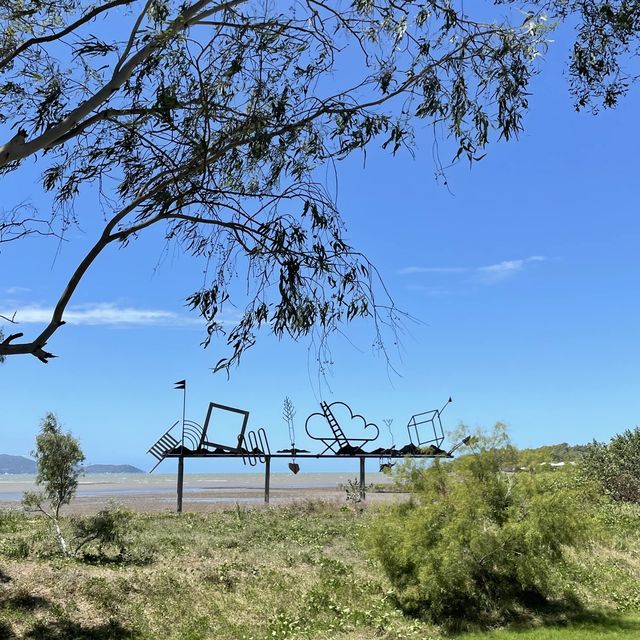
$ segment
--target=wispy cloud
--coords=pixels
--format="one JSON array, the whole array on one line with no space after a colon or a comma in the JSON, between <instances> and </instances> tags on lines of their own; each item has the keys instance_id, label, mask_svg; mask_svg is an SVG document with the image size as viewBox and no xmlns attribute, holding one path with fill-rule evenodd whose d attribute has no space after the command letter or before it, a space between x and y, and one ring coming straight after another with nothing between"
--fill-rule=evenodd
<instances>
[{"instance_id":1,"label":"wispy cloud","mask_svg":"<svg viewBox=\"0 0 640 640\"><path fill-rule=\"evenodd\" d=\"M490 284L501 281L514 275L523 270L529 264L538 262L542 262L547 259L542 256L532 256L522 259L504 261L496 264L478 268L477 273L478 277L484 282Z\"/></svg>"},{"instance_id":2,"label":"wispy cloud","mask_svg":"<svg viewBox=\"0 0 640 640\"><path fill-rule=\"evenodd\" d=\"M27 293L31 291L29 288L18 286L13 286L0 290L0 293L7 295L16 295L24 293Z\"/></svg>"},{"instance_id":3,"label":"wispy cloud","mask_svg":"<svg viewBox=\"0 0 640 640\"><path fill-rule=\"evenodd\" d=\"M474 280L486 284L494 284L507 279L522 271L529 264L546 261L547 257L535 255L523 259L509 260L504 261L494 264L476 267L433 267L411 266L404 268L399 271L399 275L432 274L464 274L469 276Z\"/></svg>"},{"instance_id":4,"label":"wispy cloud","mask_svg":"<svg viewBox=\"0 0 640 640\"><path fill-rule=\"evenodd\" d=\"M412 266L401 269L397 272L401 275L405 275L429 273L466 273L473 270L468 268L460 267L427 267Z\"/></svg>"},{"instance_id":5,"label":"wispy cloud","mask_svg":"<svg viewBox=\"0 0 640 640\"><path fill-rule=\"evenodd\" d=\"M196 317L158 309L148 309L122 306L112 303L93 303L80 305L70 306L63 316L66 324L83 325L134 326L171 326L202 325L202 320ZM22 324L41 324L49 322L53 311L52 307L36 305L29 305L15 309L4 311L0 309L0 315L12 316L15 310L15 322Z\"/></svg>"}]
</instances>

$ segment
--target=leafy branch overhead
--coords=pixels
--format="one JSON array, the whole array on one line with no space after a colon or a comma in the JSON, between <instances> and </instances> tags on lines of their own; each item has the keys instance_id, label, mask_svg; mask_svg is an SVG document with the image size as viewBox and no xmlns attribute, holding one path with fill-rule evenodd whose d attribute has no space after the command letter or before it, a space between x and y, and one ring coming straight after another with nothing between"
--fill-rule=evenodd
<instances>
[{"instance_id":1,"label":"leafy branch overhead","mask_svg":"<svg viewBox=\"0 0 640 640\"><path fill-rule=\"evenodd\" d=\"M548 36L544 13L555 10L560 20L577 12L584 24L577 43L589 46L590 2L531 3L524 23L520 11L503 8L508 18L475 18L465 13L463 2L364 0L354 2L306 0L291 7L246 0L176 2L172 0L118 0L89 6L77 0L0 3L0 179L7 181L29 161L41 169L42 189L51 193L56 204L49 217L17 205L0 216L0 245L35 234L63 236L71 225L82 225L91 214L73 207L80 194L87 194L100 205L105 222L102 232L68 280L47 326L30 340L16 333L0 341L0 356L31 353L46 363L53 355L44 348L64 321L65 308L91 265L110 244L129 245L149 226L162 226L166 240L207 264L206 282L186 299L206 322L205 344L224 333L230 353L216 365L225 369L237 362L262 328L296 339L313 334L320 342L344 321L372 317L378 346L385 328L395 328L400 317L369 260L346 242L344 220L318 170L376 142L393 153L412 144L412 125L421 119L435 124L454 141L453 158L477 159L492 137L512 138L521 130L528 85ZM609 64L596 73L593 61L572 64L577 101L585 105L592 94L612 105L615 89L604 89L623 51L611 44L602 51ZM611 35L630 46L637 29L633 11ZM228 308L241 310L230 330L220 315Z\"/></svg>"}]
</instances>

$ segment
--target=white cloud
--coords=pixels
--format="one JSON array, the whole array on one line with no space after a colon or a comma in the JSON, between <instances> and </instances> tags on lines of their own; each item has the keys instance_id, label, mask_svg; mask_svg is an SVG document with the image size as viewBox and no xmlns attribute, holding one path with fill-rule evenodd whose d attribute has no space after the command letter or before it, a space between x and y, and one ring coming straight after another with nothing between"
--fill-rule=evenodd
<instances>
[{"instance_id":1,"label":"white cloud","mask_svg":"<svg viewBox=\"0 0 640 640\"><path fill-rule=\"evenodd\" d=\"M479 267L476 271L478 277L483 283L492 284L504 280L523 270L526 265L531 263L544 261L546 257L540 256L532 256L524 259L504 261L493 265Z\"/></svg>"},{"instance_id":2,"label":"white cloud","mask_svg":"<svg viewBox=\"0 0 640 640\"><path fill-rule=\"evenodd\" d=\"M64 315L64 319L67 324L80 325L137 326L170 326L201 325L202 320L194 316L156 309L145 309L120 306L113 303L94 303L70 306ZM6 312L0 309L0 315L11 315L16 312L15 319L18 324L45 324L49 322L53 311L52 307L33 305L29 305Z\"/></svg>"},{"instance_id":3,"label":"white cloud","mask_svg":"<svg viewBox=\"0 0 640 640\"><path fill-rule=\"evenodd\" d=\"M470 271L471 269L460 267L427 267L409 266L398 271L398 275L405 275L429 273L464 273Z\"/></svg>"},{"instance_id":4,"label":"white cloud","mask_svg":"<svg viewBox=\"0 0 640 640\"><path fill-rule=\"evenodd\" d=\"M17 286L13 286L4 289L1 291L3 294L10 295L14 295L23 293L27 293L31 291L31 289L25 287Z\"/></svg>"},{"instance_id":5,"label":"white cloud","mask_svg":"<svg viewBox=\"0 0 640 640\"><path fill-rule=\"evenodd\" d=\"M399 275L430 274L466 274L472 277L472 279L485 284L493 284L507 279L522 271L527 264L545 261L546 257L537 255L521 259L503 261L495 264L477 267L428 267L412 266L401 269L398 273Z\"/></svg>"}]
</instances>

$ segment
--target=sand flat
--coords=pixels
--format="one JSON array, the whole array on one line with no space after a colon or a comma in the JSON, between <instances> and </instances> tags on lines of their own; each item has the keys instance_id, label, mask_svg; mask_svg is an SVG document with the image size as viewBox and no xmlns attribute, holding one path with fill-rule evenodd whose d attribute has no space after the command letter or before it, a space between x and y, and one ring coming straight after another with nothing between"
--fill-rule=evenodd
<instances>
[{"instance_id":1,"label":"sand flat","mask_svg":"<svg viewBox=\"0 0 640 640\"><path fill-rule=\"evenodd\" d=\"M64 508L66 513L93 513L113 501L137 511L145 512L174 511L176 506L176 474L89 474L81 477L76 497L70 506ZM183 505L183 511L205 511L220 508L226 508L236 503L251 506L264 505L264 473L221 473L215 474L185 474ZM317 499L335 502L346 502L346 494L342 486L355 479L355 473L324 473L312 472L295 475L284 473L272 473L270 485L270 504L275 505L295 501ZM37 489L34 476L24 475L0 475L0 508L20 508L20 502L23 492ZM366 483L391 484L391 478L381 473L367 473ZM393 494L369 493L368 500L376 502L392 498Z\"/></svg>"}]
</instances>

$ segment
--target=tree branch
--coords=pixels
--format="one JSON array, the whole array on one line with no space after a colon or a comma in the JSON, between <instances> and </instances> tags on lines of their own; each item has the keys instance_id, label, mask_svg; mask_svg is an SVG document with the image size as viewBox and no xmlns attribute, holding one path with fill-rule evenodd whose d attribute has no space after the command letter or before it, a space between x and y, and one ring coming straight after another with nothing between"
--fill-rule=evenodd
<instances>
[{"instance_id":1,"label":"tree branch","mask_svg":"<svg viewBox=\"0 0 640 640\"><path fill-rule=\"evenodd\" d=\"M120 67L126 59L132 48L135 40L135 36L138 31L139 27L153 0L147 0L135 23L124 51L120 57L114 69L114 73L117 73Z\"/></svg>"},{"instance_id":2,"label":"tree branch","mask_svg":"<svg viewBox=\"0 0 640 640\"><path fill-rule=\"evenodd\" d=\"M66 28L47 36L43 36L32 38L24 42L16 49L0 60L0 71L25 51L33 46L55 41L71 33L81 26L92 20L96 16L118 6L130 4L136 0L112 0L112 2L96 7L84 15Z\"/></svg>"},{"instance_id":3,"label":"tree branch","mask_svg":"<svg viewBox=\"0 0 640 640\"><path fill-rule=\"evenodd\" d=\"M111 80L89 98L74 109L61 121L27 143L23 136L16 136L0 147L0 169L10 163L14 163L55 144L58 139L64 136L72 129L80 124L91 113L102 104L108 101L129 79L137 67L149 58L154 51L171 39L194 24L199 16L207 17L239 5L248 0L230 0L204 11L201 10L212 2L210 0L200 0L186 9L162 32L136 53L112 75Z\"/></svg>"},{"instance_id":4,"label":"tree branch","mask_svg":"<svg viewBox=\"0 0 640 640\"><path fill-rule=\"evenodd\" d=\"M151 107L149 108L134 108L124 109L108 108L100 111L91 116L51 143L46 149L50 149L56 146L60 145L77 136L94 124L101 121L116 118L119 116L130 116L159 115L159 110Z\"/></svg>"}]
</instances>

